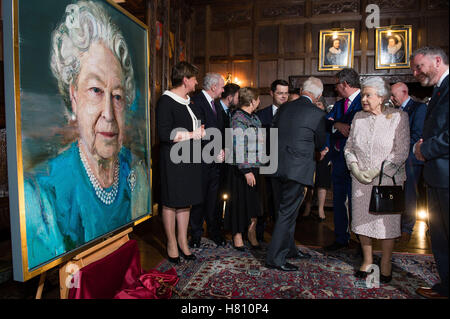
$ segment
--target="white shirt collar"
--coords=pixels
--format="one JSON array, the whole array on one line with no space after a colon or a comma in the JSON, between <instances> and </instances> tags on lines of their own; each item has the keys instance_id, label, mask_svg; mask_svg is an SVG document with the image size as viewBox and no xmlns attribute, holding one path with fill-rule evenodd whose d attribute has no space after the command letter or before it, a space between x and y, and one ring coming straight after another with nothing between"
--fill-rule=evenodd
<instances>
[{"instance_id":1,"label":"white shirt collar","mask_svg":"<svg viewBox=\"0 0 450 319\"><path fill-rule=\"evenodd\" d=\"M226 111L230 108L227 106L226 106L222 100L219 100L221 105L225 112L228 112Z\"/></svg>"},{"instance_id":2,"label":"white shirt collar","mask_svg":"<svg viewBox=\"0 0 450 319\"><path fill-rule=\"evenodd\" d=\"M348 97L349 101L350 99L350 105L356 97L360 92L360 89L358 89L358 90L353 93L353 94Z\"/></svg>"},{"instance_id":3,"label":"white shirt collar","mask_svg":"<svg viewBox=\"0 0 450 319\"><path fill-rule=\"evenodd\" d=\"M441 77L436 86L439 87L440 87L443 81L446 77L447 76L449 75L449 69L447 69Z\"/></svg>"},{"instance_id":4,"label":"white shirt collar","mask_svg":"<svg viewBox=\"0 0 450 319\"><path fill-rule=\"evenodd\" d=\"M277 113L278 107L273 104L272 105L272 114L275 115L276 111Z\"/></svg>"},{"instance_id":5,"label":"white shirt collar","mask_svg":"<svg viewBox=\"0 0 450 319\"><path fill-rule=\"evenodd\" d=\"M312 100L309 96L305 95L301 95L304 97L308 98L311 102L312 103L314 102Z\"/></svg>"},{"instance_id":6,"label":"white shirt collar","mask_svg":"<svg viewBox=\"0 0 450 319\"><path fill-rule=\"evenodd\" d=\"M209 103L211 106L211 101L214 101L205 90L202 90L202 91Z\"/></svg>"},{"instance_id":7,"label":"white shirt collar","mask_svg":"<svg viewBox=\"0 0 450 319\"><path fill-rule=\"evenodd\" d=\"M411 99L411 98L409 95L407 98L402 104L400 108L403 110L409 102Z\"/></svg>"}]
</instances>

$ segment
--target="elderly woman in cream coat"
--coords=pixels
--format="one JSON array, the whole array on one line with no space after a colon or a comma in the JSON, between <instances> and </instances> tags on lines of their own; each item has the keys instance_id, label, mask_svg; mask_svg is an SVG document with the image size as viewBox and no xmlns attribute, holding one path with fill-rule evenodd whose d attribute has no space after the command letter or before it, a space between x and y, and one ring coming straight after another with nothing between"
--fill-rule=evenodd
<instances>
[{"instance_id":1,"label":"elderly woman in cream coat","mask_svg":"<svg viewBox=\"0 0 450 319\"><path fill-rule=\"evenodd\" d=\"M393 185L393 176L397 185L402 185L406 178L404 164L407 158L409 149L409 123L407 113L402 111L384 106L390 91L383 79L379 77L374 77L366 80L362 84L361 102L363 110L356 114L352 123L350 134L344 152L347 164L352 176L352 231L359 235L363 253L363 263L355 274L356 278L365 278L369 274L368 270L373 262L372 247L372 239L378 239L382 240L382 254L380 274L380 281L387 284L392 278L392 267L391 260L395 239L401 235L400 226L401 214L372 214L369 210L372 186L378 184L380 171L383 161L385 161L382 179L382 185Z\"/></svg>"}]
</instances>

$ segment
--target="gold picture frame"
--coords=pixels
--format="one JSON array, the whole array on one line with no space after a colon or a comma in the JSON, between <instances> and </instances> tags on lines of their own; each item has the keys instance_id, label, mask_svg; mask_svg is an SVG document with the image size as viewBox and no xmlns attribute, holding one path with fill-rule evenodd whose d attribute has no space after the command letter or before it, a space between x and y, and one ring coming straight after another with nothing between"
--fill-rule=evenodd
<instances>
[{"instance_id":1,"label":"gold picture frame","mask_svg":"<svg viewBox=\"0 0 450 319\"><path fill-rule=\"evenodd\" d=\"M400 26L389 26L376 28L376 40L375 69L391 69L410 68L410 58L412 42L411 40L412 36L412 25L404 25Z\"/></svg>"},{"instance_id":2,"label":"gold picture frame","mask_svg":"<svg viewBox=\"0 0 450 319\"><path fill-rule=\"evenodd\" d=\"M32 129L36 133L49 131L47 123L53 124L67 117L62 116L58 121L52 122L44 118L49 114L64 114L64 103L60 101L56 104L55 99L62 99L55 87L55 81L49 66L49 59L51 32L58 22L65 21L70 24L72 20L62 20L64 12L68 13L73 0L62 0L57 2L44 0L39 7L33 6L32 0L3 0L3 19L5 75L5 95L8 148L8 171L13 269L13 278L17 281L26 281L51 269L67 261L75 255L128 227L132 227L150 218L152 214L151 179L152 171L150 167L150 95L148 73L150 62L149 46L150 38L149 28L134 16L111 0L93 0L93 3L99 3L122 32L130 50L133 54L132 62L136 64L133 76L135 80L135 96L129 109L133 114L127 113L126 123L132 122L136 117L143 118L139 131L142 137L139 145L143 150L139 155L150 188L144 209L120 223L78 244L50 256L34 261L30 257L31 247L38 241L30 240L30 235L38 233L34 226L41 226L40 220L31 220L29 212L29 193L25 185L27 181L36 176L34 168L48 162L46 157L35 157L29 146L34 137L28 134ZM30 96L49 96L48 103L39 103L29 104ZM57 149L58 143L41 142L42 145L52 145L52 148L40 146L39 150ZM45 69L36 72L32 65L39 65ZM134 186L133 180L129 179L121 185L130 185ZM33 64L27 63L30 54L34 56ZM47 104L52 111L40 109ZM34 166L26 165L32 160L37 162ZM31 41L41 42L37 45ZM32 114L37 110L41 112Z\"/></svg>"},{"instance_id":3,"label":"gold picture frame","mask_svg":"<svg viewBox=\"0 0 450 319\"><path fill-rule=\"evenodd\" d=\"M352 29L342 29L320 30L319 39L319 71L331 71L340 70L344 68L353 68L354 52L354 39L355 29L351 28Z\"/></svg>"}]
</instances>

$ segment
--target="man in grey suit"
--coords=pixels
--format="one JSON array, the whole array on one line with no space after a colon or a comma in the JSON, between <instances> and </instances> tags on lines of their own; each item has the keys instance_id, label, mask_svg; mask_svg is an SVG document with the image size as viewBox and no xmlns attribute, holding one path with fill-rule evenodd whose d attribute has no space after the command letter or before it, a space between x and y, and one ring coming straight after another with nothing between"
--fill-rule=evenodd
<instances>
[{"instance_id":1,"label":"man in grey suit","mask_svg":"<svg viewBox=\"0 0 450 319\"><path fill-rule=\"evenodd\" d=\"M303 85L302 95L299 99L286 103L278 112L274 119L274 128L278 128L278 166L277 171L274 175L280 184L280 205L278 211L278 216L274 228L271 241L269 245L266 260L266 267L273 268L285 271L296 271L298 267L285 261L289 258L303 258L308 257L296 249L294 236L297 216L299 208L304 198L306 186L313 186L316 163L316 156L322 148L326 141L326 120L324 112L313 104L322 96L323 84L319 79L310 76Z\"/></svg>"},{"instance_id":2,"label":"man in grey suit","mask_svg":"<svg viewBox=\"0 0 450 319\"><path fill-rule=\"evenodd\" d=\"M416 292L420 295L432 299L448 298L449 289L448 285L449 261L448 257L449 249L449 121L449 72L448 57L442 49L435 47L424 47L415 51L411 58L411 67L414 77L424 86L434 86L433 94L428 106L423 129L423 138L414 144L413 151L417 159L425 162L423 173L427 189L427 198L429 218L429 227L433 252L441 282L436 284L431 288L418 288Z\"/></svg>"}]
</instances>

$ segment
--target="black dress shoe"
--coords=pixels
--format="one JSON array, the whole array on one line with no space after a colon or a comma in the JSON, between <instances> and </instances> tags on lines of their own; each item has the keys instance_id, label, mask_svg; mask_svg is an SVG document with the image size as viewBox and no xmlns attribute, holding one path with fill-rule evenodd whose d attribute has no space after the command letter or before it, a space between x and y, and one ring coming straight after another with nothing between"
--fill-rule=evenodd
<instances>
[{"instance_id":1,"label":"black dress shoe","mask_svg":"<svg viewBox=\"0 0 450 319\"><path fill-rule=\"evenodd\" d=\"M200 247L201 239L201 238L196 237L192 237L190 241L189 242L189 246L192 248L198 248Z\"/></svg>"},{"instance_id":2,"label":"black dress shoe","mask_svg":"<svg viewBox=\"0 0 450 319\"><path fill-rule=\"evenodd\" d=\"M348 243L346 244L342 244L338 242L334 242L334 243L328 246L324 247L324 250L327 251L336 251L343 248L347 248L349 247Z\"/></svg>"},{"instance_id":3,"label":"black dress shoe","mask_svg":"<svg viewBox=\"0 0 450 319\"><path fill-rule=\"evenodd\" d=\"M300 251L298 251L298 254L289 256L286 258L299 259L310 259L311 257L311 255L307 253L304 253Z\"/></svg>"},{"instance_id":4,"label":"black dress shoe","mask_svg":"<svg viewBox=\"0 0 450 319\"><path fill-rule=\"evenodd\" d=\"M212 239L217 246L224 246L222 247L226 246L226 240L221 236L217 236L213 238Z\"/></svg>"},{"instance_id":5,"label":"black dress shoe","mask_svg":"<svg viewBox=\"0 0 450 319\"><path fill-rule=\"evenodd\" d=\"M385 284L389 283L392 279L392 273L388 276L384 276L384 275L380 273L380 282Z\"/></svg>"},{"instance_id":6,"label":"black dress shoe","mask_svg":"<svg viewBox=\"0 0 450 319\"><path fill-rule=\"evenodd\" d=\"M170 262L174 264L178 264L182 261L181 260L179 256L177 257L172 257L168 256L169 263Z\"/></svg>"},{"instance_id":7,"label":"black dress shoe","mask_svg":"<svg viewBox=\"0 0 450 319\"><path fill-rule=\"evenodd\" d=\"M266 264L266 267L272 269L276 269L284 271L297 271L298 269L298 267L294 265L287 262L285 264L280 266L268 264Z\"/></svg>"},{"instance_id":8,"label":"black dress shoe","mask_svg":"<svg viewBox=\"0 0 450 319\"><path fill-rule=\"evenodd\" d=\"M250 242L251 249L256 250L260 250L261 249L261 245L260 244L256 245L252 245Z\"/></svg>"}]
</instances>

